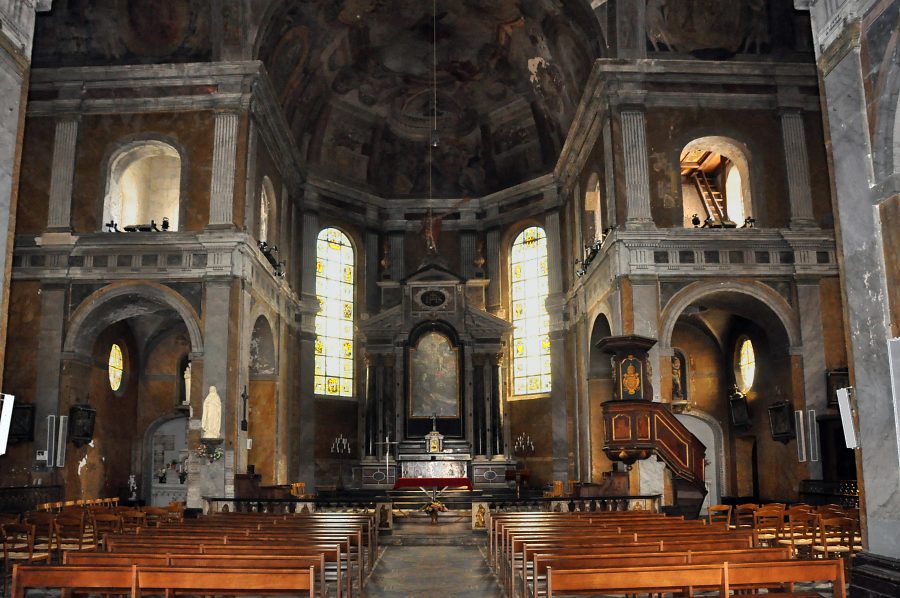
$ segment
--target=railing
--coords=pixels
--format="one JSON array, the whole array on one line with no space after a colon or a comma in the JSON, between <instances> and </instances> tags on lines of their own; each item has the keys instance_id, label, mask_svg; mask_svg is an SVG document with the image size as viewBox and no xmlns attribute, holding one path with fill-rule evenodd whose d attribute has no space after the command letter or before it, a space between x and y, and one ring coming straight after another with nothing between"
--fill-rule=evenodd
<instances>
[{"instance_id":1,"label":"railing","mask_svg":"<svg viewBox=\"0 0 900 598\"><path fill-rule=\"evenodd\" d=\"M57 502L63 499L63 491L61 486L53 485L49 486L29 486L0 488L0 513L23 513L34 509L38 504L50 502Z\"/></svg>"},{"instance_id":2,"label":"railing","mask_svg":"<svg viewBox=\"0 0 900 598\"><path fill-rule=\"evenodd\" d=\"M859 506L859 495L857 481L853 480L825 481L821 480L801 480L799 490L801 500L812 505L838 504L844 507L854 508Z\"/></svg>"}]
</instances>

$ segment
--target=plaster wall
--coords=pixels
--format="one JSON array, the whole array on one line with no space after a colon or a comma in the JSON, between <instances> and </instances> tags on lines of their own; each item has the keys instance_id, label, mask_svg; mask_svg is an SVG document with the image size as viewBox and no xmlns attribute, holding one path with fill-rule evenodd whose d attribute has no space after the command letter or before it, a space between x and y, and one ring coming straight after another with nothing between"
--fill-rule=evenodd
<instances>
[{"instance_id":1,"label":"plaster wall","mask_svg":"<svg viewBox=\"0 0 900 598\"><path fill-rule=\"evenodd\" d=\"M248 437L253 439L252 447L248 454L248 464L253 464L256 472L261 475L261 484L270 486L276 482L276 406L277 384L276 380L270 379L251 379L247 390L253 402L248 419Z\"/></svg>"},{"instance_id":2,"label":"plaster wall","mask_svg":"<svg viewBox=\"0 0 900 598\"><path fill-rule=\"evenodd\" d=\"M180 229L194 231L204 229L209 219L210 184L214 122L214 115L209 112L176 113L83 115L80 121L76 153L75 175L73 184L71 220L73 233L90 233L102 230L102 202L106 190L109 158L122 144L146 137L170 140L185 150L180 167L185 170L186 182L182 199ZM35 188L35 200L44 203L44 188ZM34 135L42 136L47 134L47 126L34 129ZM50 141L34 141L37 148L52 142L52 132ZM37 224L36 218L31 218L29 224ZM240 189L236 187L235 195L239 195ZM32 132L30 128L27 132L29 139ZM238 160L238 169L243 170Z\"/></svg>"}]
</instances>

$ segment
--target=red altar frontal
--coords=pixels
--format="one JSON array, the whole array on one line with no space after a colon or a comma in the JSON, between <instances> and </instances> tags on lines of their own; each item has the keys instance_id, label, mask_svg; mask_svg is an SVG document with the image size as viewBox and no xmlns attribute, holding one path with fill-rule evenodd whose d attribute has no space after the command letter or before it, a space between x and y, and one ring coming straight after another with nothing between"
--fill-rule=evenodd
<instances>
[{"instance_id":1,"label":"red altar frontal","mask_svg":"<svg viewBox=\"0 0 900 598\"><path fill-rule=\"evenodd\" d=\"M413 488L441 489L444 488L457 488L464 487L470 491L474 489L471 480L465 477L457 478L434 478L426 477L420 478L402 477L397 480L393 487L394 489Z\"/></svg>"}]
</instances>

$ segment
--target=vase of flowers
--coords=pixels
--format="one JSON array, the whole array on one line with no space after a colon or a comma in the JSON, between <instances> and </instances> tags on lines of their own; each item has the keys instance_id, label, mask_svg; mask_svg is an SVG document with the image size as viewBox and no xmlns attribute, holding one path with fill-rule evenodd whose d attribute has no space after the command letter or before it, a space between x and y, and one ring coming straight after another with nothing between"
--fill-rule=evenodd
<instances>
[{"instance_id":1,"label":"vase of flowers","mask_svg":"<svg viewBox=\"0 0 900 598\"><path fill-rule=\"evenodd\" d=\"M431 522L432 525L437 524L438 518L438 513L443 511L447 511L447 507L439 501L435 500L430 502L421 509L430 516Z\"/></svg>"},{"instance_id":2,"label":"vase of flowers","mask_svg":"<svg viewBox=\"0 0 900 598\"><path fill-rule=\"evenodd\" d=\"M207 459L209 463L220 460L224 455L224 451L222 447L218 445L214 446L207 443L202 442L198 446L196 450L198 457Z\"/></svg>"}]
</instances>

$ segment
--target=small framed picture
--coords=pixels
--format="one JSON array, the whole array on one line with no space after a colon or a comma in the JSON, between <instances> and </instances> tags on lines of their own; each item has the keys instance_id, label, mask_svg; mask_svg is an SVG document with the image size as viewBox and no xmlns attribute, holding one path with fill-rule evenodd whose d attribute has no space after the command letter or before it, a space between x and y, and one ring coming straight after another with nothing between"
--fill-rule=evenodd
<instances>
[{"instance_id":1,"label":"small framed picture","mask_svg":"<svg viewBox=\"0 0 900 598\"><path fill-rule=\"evenodd\" d=\"M770 428L773 440L783 442L787 442L795 437L791 407L787 401L780 401L769 406L768 409Z\"/></svg>"}]
</instances>

